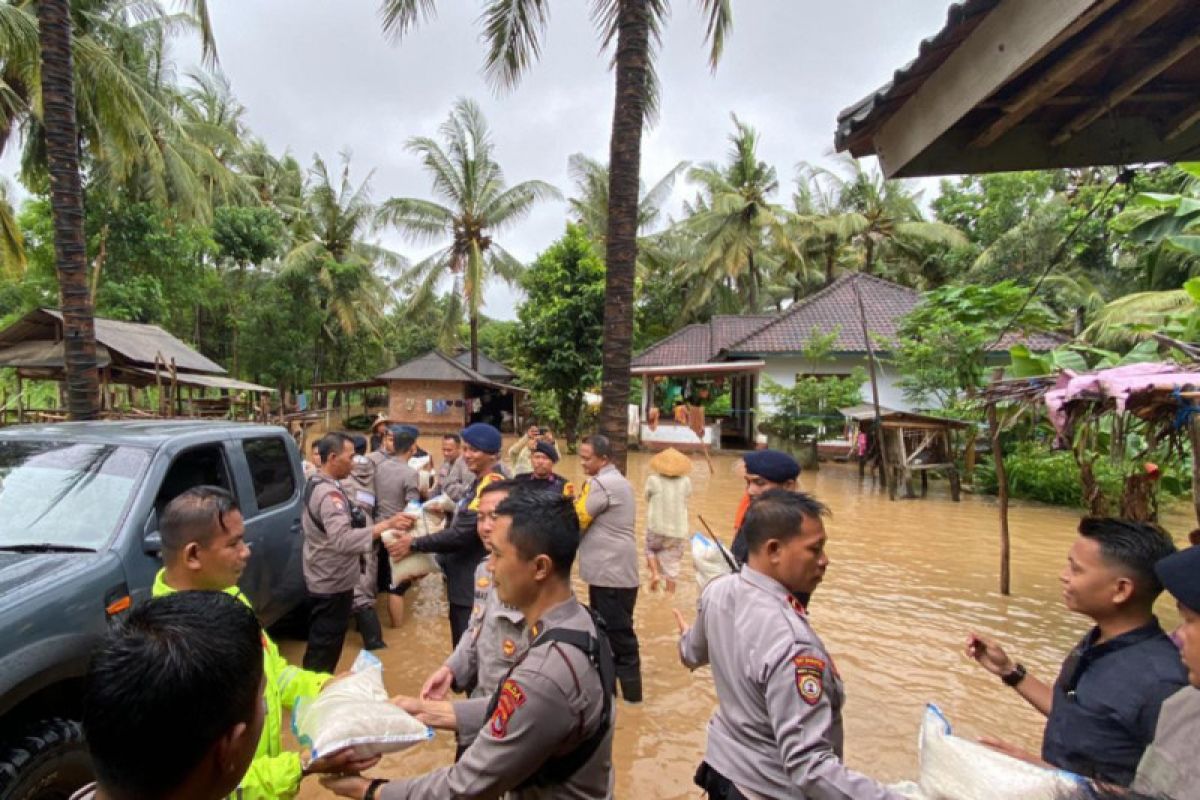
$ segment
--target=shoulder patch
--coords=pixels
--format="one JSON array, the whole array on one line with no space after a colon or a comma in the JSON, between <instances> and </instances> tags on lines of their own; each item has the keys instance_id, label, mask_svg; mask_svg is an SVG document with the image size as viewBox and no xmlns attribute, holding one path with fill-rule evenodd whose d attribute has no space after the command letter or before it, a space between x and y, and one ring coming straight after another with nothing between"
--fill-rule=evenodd
<instances>
[{"instance_id":1,"label":"shoulder patch","mask_svg":"<svg viewBox=\"0 0 1200 800\"><path fill-rule=\"evenodd\" d=\"M498 703L489 723L490 730L494 738L503 739L507 734L509 722L517 710L525 704L526 698L524 691L515 681L509 677L500 688Z\"/></svg>"},{"instance_id":2,"label":"shoulder patch","mask_svg":"<svg viewBox=\"0 0 1200 800\"><path fill-rule=\"evenodd\" d=\"M809 656L796 656L793 660L797 690L802 700L810 706L817 704L823 695L824 689L823 682L826 665L823 660Z\"/></svg>"}]
</instances>

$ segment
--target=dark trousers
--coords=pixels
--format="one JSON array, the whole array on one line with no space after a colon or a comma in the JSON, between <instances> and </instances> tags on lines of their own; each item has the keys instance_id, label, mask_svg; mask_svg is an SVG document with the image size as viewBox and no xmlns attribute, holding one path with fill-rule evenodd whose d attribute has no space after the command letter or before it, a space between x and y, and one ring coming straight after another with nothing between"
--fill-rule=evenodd
<instances>
[{"instance_id":1,"label":"dark trousers","mask_svg":"<svg viewBox=\"0 0 1200 800\"><path fill-rule=\"evenodd\" d=\"M449 618L452 640L452 645L456 648L459 641L468 629L472 612L472 607L453 604L449 604Z\"/></svg>"},{"instance_id":2,"label":"dark trousers","mask_svg":"<svg viewBox=\"0 0 1200 800\"><path fill-rule=\"evenodd\" d=\"M746 800L745 795L740 792L735 785L705 762L701 762L694 777L695 784L704 790L710 800Z\"/></svg>"},{"instance_id":3,"label":"dark trousers","mask_svg":"<svg viewBox=\"0 0 1200 800\"><path fill-rule=\"evenodd\" d=\"M633 616L639 588L617 588L589 586L589 605L604 621L614 657L616 674L623 698L630 702L642 702L642 680L640 670L639 644L633 628Z\"/></svg>"},{"instance_id":4,"label":"dark trousers","mask_svg":"<svg viewBox=\"0 0 1200 800\"><path fill-rule=\"evenodd\" d=\"M353 589L334 594L318 594L309 592L311 605L309 635L302 666L307 670L331 673L335 672L352 615Z\"/></svg>"}]
</instances>

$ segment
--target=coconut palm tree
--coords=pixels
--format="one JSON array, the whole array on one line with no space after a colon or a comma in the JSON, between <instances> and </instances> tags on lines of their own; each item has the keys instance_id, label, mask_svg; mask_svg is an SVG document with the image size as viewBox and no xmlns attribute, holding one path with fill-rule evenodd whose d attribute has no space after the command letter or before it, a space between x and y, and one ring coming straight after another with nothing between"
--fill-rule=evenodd
<instances>
[{"instance_id":1,"label":"coconut palm tree","mask_svg":"<svg viewBox=\"0 0 1200 800\"><path fill-rule=\"evenodd\" d=\"M5 79L4 116L0 121L1 147L15 127L14 110L24 114L34 135L28 137L36 148L40 138L49 176L57 268L64 328L64 359L69 413L73 419L91 419L98 415L100 407L93 306L88 277L83 216L83 200L79 158L81 138L77 116L75 54L78 48L82 75L111 64L86 36L73 43L70 0L39 0L36 10L36 28L31 28L30 3L1 5ZM123 76L110 69L100 79L114 91L89 98L104 101L85 105L85 119L97 122L96 131L122 128L122 114L136 117L136 93L124 85ZM191 11L199 22L204 55L215 61L215 48L205 0L190 0ZM126 139L121 145L132 149L134 142ZM31 111L41 107L40 121ZM40 80L33 79L40 66Z\"/></svg>"},{"instance_id":2,"label":"coconut palm tree","mask_svg":"<svg viewBox=\"0 0 1200 800\"><path fill-rule=\"evenodd\" d=\"M494 160L494 146L480 107L469 99L458 99L447 121L439 128L443 143L427 137L410 138L407 148L420 156L422 164L432 177L434 193L447 205L419 198L393 198L382 203L378 217L380 223L394 226L416 242L440 242L449 237L449 244L405 271L401 281L414 288L409 307L422 308L434 300L438 284L447 276L455 283L443 338L452 338L462 315L461 301L465 301L470 327L471 367L478 370L478 327L484 287L494 277L514 285L524 267L492 237L528 215L538 201L562 197L556 188L542 181L530 180L507 188L500 165Z\"/></svg>"},{"instance_id":3,"label":"coconut palm tree","mask_svg":"<svg viewBox=\"0 0 1200 800\"><path fill-rule=\"evenodd\" d=\"M798 202L811 204L806 222L814 233L825 240L827 246L844 246L854 252L857 270L872 275L883 265L903 274L906 267L920 266L931 245L947 248L966 246L968 239L958 228L944 223L925 221L918 204L919 196L912 194L900 181L888 181L876 170L867 169L857 160L847 157L842 160L843 174L805 164L800 164Z\"/></svg>"},{"instance_id":4,"label":"coconut palm tree","mask_svg":"<svg viewBox=\"0 0 1200 800\"><path fill-rule=\"evenodd\" d=\"M572 212L577 220L601 251L605 246L608 232L609 192L610 175L606 165L581 153L569 157L568 171L576 187L576 194L568 200ZM688 161L680 161L649 189L641 192L638 208L638 232L641 237L649 234L661 219L677 179L690 166Z\"/></svg>"},{"instance_id":5,"label":"coconut palm tree","mask_svg":"<svg viewBox=\"0 0 1200 800\"><path fill-rule=\"evenodd\" d=\"M699 187L702 203L684 222L698 234L699 253L694 262L694 275L686 304L699 305L705 302L712 287L724 280L731 282L741 296L745 310L754 313L760 310L761 296L779 262L775 255L792 250L786 225L789 217L787 210L768 199L779 188L776 170L757 157L758 133L731 114L736 130L728 137L731 144L728 164L708 162L689 170L688 180Z\"/></svg>"},{"instance_id":6,"label":"coconut palm tree","mask_svg":"<svg viewBox=\"0 0 1200 800\"><path fill-rule=\"evenodd\" d=\"M371 200L370 175L356 187L351 180L349 158L343 154L341 171L336 177L331 175L323 160L316 155L310 173L312 182L306 193L305 204L310 232L307 238L296 241L283 260L279 276L281 280L310 295L319 311L319 327L314 344L313 382L318 383L326 372L338 342L362 333L377 334L394 281L394 273L406 265L402 257L363 238L373 229L378 210Z\"/></svg>"},{"instance_id":7,"label":"coconut palm tree","mask_svg":"<svg viewBox=\"0 0 1200 800\"><path fill-rule=\"evenodd\" d=\"M668 0L590 0L591 14L605 48L612 47L616 86L609 160L610 177L606 256L605 335L603 353L601 430L613 441L615 462L623 469L625 462L632 342L642 132L657 106L658 86L653 62L671 4ZM485 72L496 86L512 87L538 57L550 16L548 0L485 0L482 18L486 45ZM385 31L400 37L436 12L436 0L380 0ZM709 44L709 65L715 69L732 23L731 0L700 0L699 6L706 20L706 39Z\"/></svg>"}]
</instances>

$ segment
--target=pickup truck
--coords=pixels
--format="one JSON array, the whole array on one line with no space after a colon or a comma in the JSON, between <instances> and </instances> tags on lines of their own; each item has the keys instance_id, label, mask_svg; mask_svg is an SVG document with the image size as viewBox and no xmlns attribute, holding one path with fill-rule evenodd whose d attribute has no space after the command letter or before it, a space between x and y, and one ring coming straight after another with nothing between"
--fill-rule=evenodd
<instances>
[{"instance_id":1,"label":"pickup truck","mask_svg":"<svg viewBox=\"0 0 1200 800\"><path fill-rule=\"evenodd\" d=\"M135 604L148 598L160 562L159 518L166 504L185 489L206 483L233 491L243 512L252 557L240 583L265 626L278 621L303 601L304 589L301 565L302 466L296 444L284 429L272 426L215 422L158 420L51 424L0 429L0 800L65 800L92 776L80 725L82 684L89 658L109 626Z\"/></svg>"}]
</instances>

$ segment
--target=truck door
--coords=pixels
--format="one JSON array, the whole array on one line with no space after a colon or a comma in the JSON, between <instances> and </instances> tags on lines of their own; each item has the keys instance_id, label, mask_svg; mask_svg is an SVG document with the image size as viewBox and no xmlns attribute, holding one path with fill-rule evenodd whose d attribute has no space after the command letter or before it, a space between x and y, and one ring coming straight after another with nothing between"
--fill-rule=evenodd
<instances>
[{"instance_id":1,"label":"truck door","mask_svg":"<svg viewBox=\"0 0 1200 800\"><path fill-rule=\"evenodd\" d=\"M246 438L238 441L234 449L247 541L252 551L250 561L239 585L249 598L264 625L272 624L301 602L305 596L302 568L301 487L295 466L299 457L292 454L286 434L281 430L280 434Z\"/></svg>"},{"instance_id":2,"label":"truck door","mask_svg":"<svg viewBox=\"0 0 1200 800\"><path fill-rule=\"evenodd\" d=\"M161 521L166 506L176 497L192 487L203 485L217 486L231 492L236 496L224 444L219 441L188 448L175 455L163 478L155 497L153 523ZM135 601L148 597L155 575L162 565L161 554L144 554L144 557L135 557L127 565L129 585L138 588L134 590ZM138 555L143 555L139 548Z\"/></svg>"}]
</instances>

